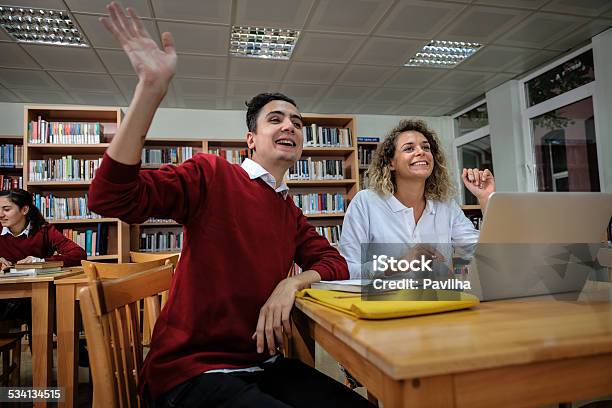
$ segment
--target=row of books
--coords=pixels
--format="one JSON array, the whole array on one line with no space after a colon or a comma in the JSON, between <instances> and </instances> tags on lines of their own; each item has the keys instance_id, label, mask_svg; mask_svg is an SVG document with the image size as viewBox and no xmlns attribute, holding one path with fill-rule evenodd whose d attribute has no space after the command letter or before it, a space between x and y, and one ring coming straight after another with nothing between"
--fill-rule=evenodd
<instances>
[{"instance_id":1,"label":"row of books","mask_svg":"<svg viewBox=\"0 0 612 408\"><path fill-rule=\"evenodd\" d=\"M331 226L326 226L316 227L317 232L321 235L328 239L329 242L333 245L338 245L340 238L342 226L340 225L335 225Z\"/></svg>"},{"instance_id":2,"label":"row of books","mask_svg":"<svg viewBox=\"0 0 612 408\"><path fill-rule=\"evenodd\" d=\"M350 129L346 128L336 128L322 127L315 124L303 127L304 146L313 147L352 147L352 141Z\"/></svg>"},{"instance_id":3,"label":"row of books","mask_svg":"<svg viewBox=\"0 0 612 408\"><path fill-rule=\"evenodd\" d=\"M88 256L108 255L108 224L98 223L96 228L80 229L78 230L70 228L64 228L62 231L63 235L75 242L84 249Z\"/></svg>"},{"instance_id":4,"label":"row of books","mask_svg":"<svg viewBox=\"0 0 612 408\"><path fill-rule=\"evenodd\" d=\"M360 173L360 180L359 185L362 190L368 188L370 178L367 172L364 172Z\"/></svg>"},{"instance_id":5,"label":"row of books","mask_svg":"<svg viewBox=\"0 0 612 408\"><path fill-rule=\"evenodd\" d=\"M21 176L9 176L0 174L0 185L2 190L7 190L15 188L23 188L23 177Z\"/></svg>"},{"instance_id":6,"label":"row of books","mask_svg":"<svg viewBox=\"0 0 612 408\"><path fill-rule=\"evenodd\" d=\"M153 252L176 251L182 249L184 235L182 231L178 232L169 231L171 232L141 233L140 240L140 251L147 252Z\"/></svg>"},{"instance_id":7,"label":"row of books","mask_svg":"<svg viewBox=\"0 0 612 408\"><path fill-rule=\"evenodd\" d=\"M148 219L147 222L154 223L161 223L176 224L176 221L172 220L173 219L157 218L152 217Z\"/></svg>"},{"instance_id":8,"label":"row of books","mask_svg":"<svg viewBox=\"0 0 612 408\"><path fill-rule=\"evenodd\" d=\"M343 195L340 193L311 193L307 194L293 194L293 199L296 206L301 209L304 214L319 214L342 213L345 211L345 201Z\"/></svg>"},{"instance_id":9,"label":"row of books","mask_svg":"<svg viewBox=\"0 0 612 408\"><path fill-rule=\"evenodd\" d=\"M241 164L244 160L244 159L248 158L248 149L241 149L235 148L237 149L225 148L210 148L207 153L218 155L224 158L230 162L236 164Z\"/></svg>"},{"instance_id":10,"label":"row of books","mask_svg":"<svg viewBox=\"0 0 612 408\"><path fill-rule=\"evenodd\" d=\"M0 167L23 167L23 145L7 144L0 144Z\"/></svg>"},{"instance_id":11,"label":"row of books","mask_svg":"<svg viewBox=\"0 0 612 408\"><path fill-rule=\"evenodd\" d=\"M31 160L30 165L29 176L31 181L43 181L47 180L68 181L88 181L93 179L97 170L101 164L103 158L94 159L90 160L86 159L77 159L70 156L64 156L58 159Z\"/></svg>"},{"instance_id":12,"label":"row of books","mask_svg":"<svg viewBox=\"0 0 612 408\"><path fill-rule=\"evenodd\" d=\"M336 179L345 179L344 160L335 160L321 159L317 160L310 158L307 159L298 160L293 167L290 168L288 176L289 180L313 180Z\"/></svg>"},{"instance_id":13,"label":"row of books","mask_svg":"<svg viewBox=\"0 0 612 408\"><path fill-rule=\"evenodd\" d=\"M90 219L99 218L101 216L89 210L88 205L88 197L86 193L82 196L70 197L58 197L51 193L43 195L36 193L34 195L34 204L41 212L44 217L48 220L81 219Z\"/></svg>"},{"instance_id":14,"label":"row of books","mask_svg":"<svg viewBox=\"0 0 612 408\"><path fill-rule=\"evenodd\" d=\"M38 120L29 122L28 127L28 139L30 144L97 144L103 142L103 125L98 122L71 122L45 121L39 115Z\"/></svg>"},{"instance_id":15,"label":"row of books","mask_svg":"<svg viewBox=\"0 0 612 408\"><path fill-rule=\"evenodd\" d=\"M361 145L359 146L358 147L358 155L359 165L362 166L367 166L371 163L374 153L376 149L368 148L365 147Z\"/></svg>"},{"instance_id":16,"label":"row of books","mask_svg":"<svg viewBox=\"0 0 612 408\"><path fill-rule=\"evenodd\" d=\"M167 164L172 164L177 165L193 157L194 152L193 147L187 146L182 147L174 147L152 148L146 148L142 150L141 160L142 164L152 164L156 165Z\"/></svg>"}]
</instances>

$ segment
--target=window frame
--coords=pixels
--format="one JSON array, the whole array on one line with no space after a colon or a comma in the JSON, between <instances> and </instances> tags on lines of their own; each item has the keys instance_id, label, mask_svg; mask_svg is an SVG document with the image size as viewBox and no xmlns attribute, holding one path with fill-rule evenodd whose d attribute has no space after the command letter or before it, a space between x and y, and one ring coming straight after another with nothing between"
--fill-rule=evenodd
<instances>
[{"instance_id":1,"label":"window frame","mask_svg":"<svg viewBox=\"0 0 612 408\"><path fill-rule=\"evenodd\" d=\"M465 202L465 197L461 175L462 169L459 168L459 161L458 148L462 146L490 135L490 123L480 128L471 131L463 135L458 136L460 133L457 118L462 115L482 105L488 103L484 97L476 102L456 113L451 116L452 117L454 134L455 136L452 143L452 153L455 164L457 170L456 175L456 181L458 188L459 196L462 206ZM491 142L491 149L493 149L493 145ZM494 169L492 170L495 175Z\"/></svg>"},{"instance_id":2,"label":"window frame","mask_svg":"<svg viewBox=\"0 0 612 408\"><path fill-rule=\"evenodd\" d=\"M528 107L527 83L532 79L549 71L581 54L593 49L592 42L580 48L575 50L519 79L520 112L526 172L526 192L538 192L536 158L531 123L531 119L587 98L592 98L598 162L598 170L600 181L600 191L603 172L603 154L600 141L599 121L597 117L597 85L597 69L595 65L595 80L589 83L561 94L535 105Z\"/></svg>"}]
</instances>

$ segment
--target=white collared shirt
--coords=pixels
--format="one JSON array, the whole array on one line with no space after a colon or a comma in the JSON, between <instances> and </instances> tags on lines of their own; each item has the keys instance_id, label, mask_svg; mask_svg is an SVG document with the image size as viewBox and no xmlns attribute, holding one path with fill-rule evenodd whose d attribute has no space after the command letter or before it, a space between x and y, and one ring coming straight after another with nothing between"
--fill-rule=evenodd
<instances>
[{"instance_id":1,"label":"white collared shirt","mask_svg":"<svg viewBox=\"0 0 612 408\"><path fill-rule=\"evenodd\" d=\"M264 168L258 163L246 157L241 166L247 173L252 180L255 179L260 178L268 185L278 193L280 193L283 197L284 200L287 196L289 189L285 182L281 181L280 185L276 187L277 183L274 177Z\"/></svg>"},{"instance_id":2,"label":"white collared shirt","mask_svg":"<svg viewBox=\"0 0 612 408\"><path fill-rule=\"evenodd\" d=\"M362 273L361 254L361 244L372 243L386 244L399 243L439 243L470 244L478 242L479 233L454 200L444 202L428 200L423 213L416 225L413 210L405 206L393 195L381 196L371 189L359 191L351 202L344 218L339 248L340 252L345 258L348 263L351 279L360 279Z\"/></svg>"},{"instance_id":3,"label":"white collared shirt","mask_svg":"<svg viewBox=\"0 0 612 408\"><path fill-rule=\"evenodd\" d=\"M10 234L14 236L15 237L19 237L23 235L24 235L27 237L28 237L31 229L31 223L28 223L28 224L24 230L20 233L18 235L14 235L8 227L3 227L1 232L0 235L3 236L7 234Z\"/></svg>"}]
</instances>

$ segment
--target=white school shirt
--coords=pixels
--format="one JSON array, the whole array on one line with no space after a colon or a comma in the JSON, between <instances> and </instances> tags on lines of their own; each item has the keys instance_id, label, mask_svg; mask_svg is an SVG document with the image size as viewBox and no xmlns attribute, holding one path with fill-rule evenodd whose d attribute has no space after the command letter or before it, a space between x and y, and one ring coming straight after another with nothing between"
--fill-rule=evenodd
<instances>
[{"instance_id":1,"label":"white school shirt","mask_svg":"<svg viewBox=\"0 0 612 408\"><path fill-rule=\"evenodd\" d=\"M357 193L350 204L344 218L339 248L340 253L345 257L348 265L351 279L362 279L361 244L372 243L386 244L399 243L437 243L472 244L478 241L479 233L454 200L444 202L427 200L425 209L416 226L413 209L405 206L393 195L381 196L373 190L367 189ZM363 276L364 279L372 276Z\"/></svg>"}]
</instances>

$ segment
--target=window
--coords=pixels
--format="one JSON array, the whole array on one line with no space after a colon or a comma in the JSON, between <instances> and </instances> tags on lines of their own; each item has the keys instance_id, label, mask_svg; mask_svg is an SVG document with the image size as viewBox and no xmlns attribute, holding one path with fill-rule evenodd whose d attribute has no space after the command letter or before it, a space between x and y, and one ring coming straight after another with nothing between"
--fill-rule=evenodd
<instances>
[{"instance_id":1,"label":"window","mask_svg":"<svg viewBox=\"0 0 612 408\"><path fill-rule=\"evenodd\" d=\"M465 187L461 179L462 168L471 168L488 169L493 172L493 167L491 141L488 120L487 105L483 100L454 116L455 122L455 133L456 137L453 143L453 148L457 165L457 182L460 187L462 203L468 205L477 205L479 201Z\"/></svg>"},{"instance_id":2,"label":"window","mask_svg":"<svg viewBox=\"0 0 612 408\"><path fill-rule=\"evenodd\" d=\"M528 191L600 191L599 170L593 101L595 78L592 49L586 47L564 58L551 67L547 67L522 81L525 105L523 113L526 152L529 184Z\"/></svg>"}]
</instances>

